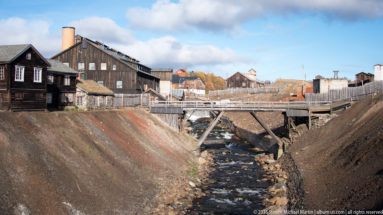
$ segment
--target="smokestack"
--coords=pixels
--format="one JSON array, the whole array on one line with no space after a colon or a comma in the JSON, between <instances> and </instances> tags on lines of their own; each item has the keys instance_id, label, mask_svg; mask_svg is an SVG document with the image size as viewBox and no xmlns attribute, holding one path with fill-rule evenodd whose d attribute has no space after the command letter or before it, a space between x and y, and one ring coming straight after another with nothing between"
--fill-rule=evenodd
<instances>
[{"instance_id":1,"label":"smokestack","mask_svg":"<svg viewBox=\"0 0 383 215\"><path fill-rule=\"evenodd\" d=\"M73 27L62 27L62 51L63 51L67 49L75 44L75 28Z\"/></svg>"}]
</instances>

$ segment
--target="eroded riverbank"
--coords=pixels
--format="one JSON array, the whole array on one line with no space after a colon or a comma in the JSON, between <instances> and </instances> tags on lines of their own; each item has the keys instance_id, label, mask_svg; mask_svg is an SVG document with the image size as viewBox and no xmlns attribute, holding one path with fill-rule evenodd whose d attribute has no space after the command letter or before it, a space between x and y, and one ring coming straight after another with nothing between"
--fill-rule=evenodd
<instances>
[{"instance_id":1,"label":"eroded riverbank","mask_svg":"<svg viewBox=\"0 0 383 215\"><path fill-rule=\"evenodd\" d=\"M265 210L269 210L282 211L287 209L287 202L286 176L281 169L279 164L274 161L273 154L267 154L264 152L256 152L252 146L242 139L230 132L230 129L216 126L210 134L204 145L199 161L199 177L195 179L189 178L191 181L183 183L189 188L182 187L182 192L190 192L183 195L178 195L178 199L167 200L168 204L160 205L161 210L157 210L156 212L187 214L255 214L260 211ZM199 138L208 125L208 120L200 119L191 123L191 129L190 134L197 138Z\"/></svg>"}]
</instances>

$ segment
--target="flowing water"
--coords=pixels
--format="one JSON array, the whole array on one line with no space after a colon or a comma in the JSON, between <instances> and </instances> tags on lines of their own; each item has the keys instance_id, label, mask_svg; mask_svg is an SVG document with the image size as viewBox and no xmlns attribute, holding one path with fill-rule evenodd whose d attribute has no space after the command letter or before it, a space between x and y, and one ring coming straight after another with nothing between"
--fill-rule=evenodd
<instances>
[{"instance_id":1,"label":"flowing water","mask_svg":"<svg viewBox=\"0 0 383 215\"><path fill-rule=\"evenodd\" d=\"M209 135L205 142L206 148L214 158L213 170L210 174L207 180L203 181L200 188L206 196L195 200L192 207L187 212L191 214L254 214L255 211L262 209L262 196L267 190L268 186L270 186L270 182L262 182L263 173L260 164L254 160L254 153L248 150L249 146L241 141L236 140L233 134L226 130L216 126ZM208 122L205 120L199 120L190 122L193 129L190 133L198 139L208 126Z\"/></svg>"}]
</instances>

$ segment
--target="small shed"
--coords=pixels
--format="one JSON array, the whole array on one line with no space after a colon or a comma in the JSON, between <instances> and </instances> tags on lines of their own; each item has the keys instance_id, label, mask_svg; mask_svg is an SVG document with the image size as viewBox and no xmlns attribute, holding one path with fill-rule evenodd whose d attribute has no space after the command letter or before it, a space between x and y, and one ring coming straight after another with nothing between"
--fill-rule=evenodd
<instances>
[{"instance_id":1,"label":"small shed","mask_svg":"<svg viewBox=\"0 0 383 215\"><path fill-rule=\"evenodd\" d=\"M144 92L150 95L149 99L150 97L150 101L165 101L167 100L166 97L165 97L158 92L154 90L151 88L150 88Z\"/></svg>"},{"instance_id":2,"label":"small shed","mask_svg":"<svg viewBox=\"0 0 383 215\"><path fill-rule=\"evenodd\" d=\"M112 108L113 106L113 95L114 97L113 91L102 85L92 80L79 80L78 78L77 82L76 95L76 104L79 108L88 109L108 108Z\"/></svg>"}]
</instances>

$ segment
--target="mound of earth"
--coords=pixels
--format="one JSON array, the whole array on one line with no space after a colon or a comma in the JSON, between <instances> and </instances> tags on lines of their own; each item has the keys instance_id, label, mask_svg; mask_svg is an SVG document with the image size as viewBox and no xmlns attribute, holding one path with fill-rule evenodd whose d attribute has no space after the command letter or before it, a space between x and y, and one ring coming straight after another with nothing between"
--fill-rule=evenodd
<instances>
[{"instance_id":1,"label":"mound of earth","mask_svg":"<svg viewBox=\"0 0 383 215\"><path fill-rule=\"evenodd\" d=\"M188 164L196 160L192 152L196 147L195 140L188 136L179 134L145 111L136 109L120 111L70 112L22 112L16 113L4 112L0 113L0 214L140 214L147 213L153 205L153 199L161 184L170 183L176 178L182 175Z\"/></svg>"},{"instance_id":2,"label":"mound of earth","mask_svg":"<svg viewBox=\"0 0 383 215\"><path fill-rule=\"evenodd\" d=\"M332 210L357 209L361 210L372 209L383 209L383 95L382 95L360 101L344 112L340 113L339 117L333 119L321 128L313 129L307 132L296 141L288 150L303 178L304 199L303 204L304 208L309 209Z\"/></svg>"}]
</instances>

